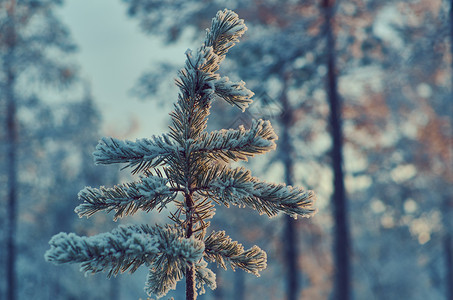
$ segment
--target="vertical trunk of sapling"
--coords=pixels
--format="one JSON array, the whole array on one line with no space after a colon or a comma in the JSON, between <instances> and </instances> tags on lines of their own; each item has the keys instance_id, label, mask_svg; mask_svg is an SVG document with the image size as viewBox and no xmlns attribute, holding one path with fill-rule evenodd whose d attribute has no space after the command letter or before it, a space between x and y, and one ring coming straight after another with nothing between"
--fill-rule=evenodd
<instances>
[{"instance_id":1,"label":"vertical trunk of sapling","mask_svg":"<svg viewBox=\"0 0 453 300\"><path fill-rule=\"evenodd\" d=\"M186 300L195 300L197 295L196 296L195 281L195 267L193 262L186 267ZM193 233L193 208L194 204L192 191L191 193L185 195L186 215L186 221L187 225L186 232L186 238L190 238Z\"/></svg>"}]
</instances>

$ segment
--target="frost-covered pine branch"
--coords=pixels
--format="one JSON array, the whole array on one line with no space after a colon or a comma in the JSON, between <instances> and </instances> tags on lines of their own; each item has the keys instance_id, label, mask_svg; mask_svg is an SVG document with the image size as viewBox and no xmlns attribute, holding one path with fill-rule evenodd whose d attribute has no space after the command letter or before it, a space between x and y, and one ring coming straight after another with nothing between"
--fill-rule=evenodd
<instances>
[{"instance_id":1,"label":"frost-covered pine branch","mask_svg":"<svg viewBox=\"0 0 453 300\"><path fill-rule=\"evenodd\" d=\"M269 217L276 216L280 211L296 218L297 216L310 217L316 212L312 205L315 198L313 191L306 191L301 188L294 187L283 184L277 184L264 182L252 176L250 171L243 168L230 169L226 168L205 188L214 198L228 206L230 204L237 205L243 207L247 206L256 210L261 214L266 213Z\"/></svg>"},{"instance_id":2,"label":"frost-covered pine branch","mask_svg":"<svg viewBox=\"0 0 453 300\"><path fill-rule=\"evenodd\" d=\"M226 262L228 262L232 269L240 268L259 277L259 272L265 269L267 265L267 256L265 252L258 247L254 246L248 250L244 250L243 246L226 235L224 231L217 232L213 231L205 240L205 256L207 260L216 262L220 266L226 270Z\"/></svg>"},{"instance_id":3,"label":"frost-covered pine branch","mask_svg":"<svg viewBox=\"0 0 453 300\"><path fill-rule=\"evenodd\" d=\"M163 208L170 202L174 200L177 194L175 190L167 186L168 179L155 176L142 177L140 182L135 182L119 185L109 188L102 187L99 189L88 187L79 192L79 199L84 202L75 208L75 212L81 217L85 216L90 217L95 213L104 210L108 212L115 210L114 218L122 217L126 215L132 215L140 209L144 211L150 211L156 207Z\"/></svg>"},{"instance_id":4,"label":"frost-covered pine branch","mask_svg":"<svg viewBox=\"0 0 453 300\"><path fill-rule=\"evenodd\" d=\"M155 167L159 165L164 161L166 157L170 156L172 152L177 150L168 136L169 135L164 135L160 136L154 136L150 139L138 139L134 142L130 141L123 141L113 138L102 138L93 154L96 164L128 163L127 167L135 167L133 173L135 173L151 167Z\"/></svg>"},{"instance_id":5,"label":"frost-covered pine branch","mask_svg":"<svg viewBox=\"0 0 453 300\"><path fill-rule=\"evenodd\" d=\"M55 263L81 263L83 271L90 273L107 272L109 276L128 271L133 272L143 264L150 270L144 288L148 294L163 297L185 277L186 285L186 299L195 299L198 293L203 293L205 285L214 290L216 285L214 272L209 269L208 262L215 263L224 268L240 269L258 276L266 267L267 257L265 252L255 245L247 250L223 231L209 232L209 219L214 216L216 204L233 205L252 208L271 217L281 212L295 217L299 216L308 217L314 214L314 192L295 187L261 181L244 168L230 169L228 162L243 160L275 149L277 137L269 121L260 120L254 121L249 129L243 128L206 132L207 121L212 101L221 99L243 110L251 103L253 94L242 81L236 83L218 74L219 66L230 48L235 44L247 28L233 11L225 10L217 13L202 45L197 51L186 50L186 64L179 73L176 82L180 90L171 118L168 134L134 141L123 141L112 138L102 138L94 152L95 162L99 164L122 163L134 173L142 173L138 181L114 186L97 188L87 187L78 194L82 203L74 209L80 217L89 217L98 212L115 212L114 219L134 214L139 210L147 212L155 209L161 211L172 201L174 209L170 214L173 225L162 227L158 225L121 226L111 232L89 237L81 237L71 233L60 233L51 239L50 248L45 255L46 259Z\"/></svg>"},{"instance_id":6,"label":"frost-covered pine branch","mask_svg":"<svg viewBox=\"0 0 453 300\"><path fill-rule=\"evenodd\" d=\"M204 249L204 242L191 238L185 238L181 236L180 230L169 226L163 227L157 226L151 227L144 225L140 226L120 226L111 232L89 237L81 237L71 233L60 233L54 236L49 243L52 248L45 253L46 260L59 264L66 263L81 263L81 269L86 272L93 273L108 271L108 276L127 271L134 272L142 265L155 265L163 257L176 262L196 262L202 257Z\"/></svg>"},{"instance_id":7,"label":"frost-covered pine branch","mask_svg":"<svg viewBox=\"0 0 453 300\"><path fill-rule=\"evenodd\" d=\"M216 158L220 158L228 162L230 160L247 160L247 157L252 157L256 154L261 154L271 150L274 150L276 146L275 141L277 138L269 121L264 121L260 119L260 120L252 122L251 128L247 130L242 126L237 130L232 129L216 131L209 133L205 133L197 143L193 145L194 150L211 154L212 157Z\"/></svg>"}]
</instances>

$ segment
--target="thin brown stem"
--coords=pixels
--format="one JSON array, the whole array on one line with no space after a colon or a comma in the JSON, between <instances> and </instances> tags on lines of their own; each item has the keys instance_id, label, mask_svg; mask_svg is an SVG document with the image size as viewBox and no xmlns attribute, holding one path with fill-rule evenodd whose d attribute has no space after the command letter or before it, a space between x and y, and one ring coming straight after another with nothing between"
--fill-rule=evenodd
<instances>
[{"instance_id":1,"label":"thin brown stem","mask_svg":"<svg viewBox=\"0 0 453 300\"><path fill-rule=\"evenodd\" d=\"M195 286L195 267L193 262L186 267L186 300L195 300L197 296ZM193 233L193 219L194 207L193 196L192 192L185 195L186 213L186 238L190 238Z\"/></svg>"}]
</instances>

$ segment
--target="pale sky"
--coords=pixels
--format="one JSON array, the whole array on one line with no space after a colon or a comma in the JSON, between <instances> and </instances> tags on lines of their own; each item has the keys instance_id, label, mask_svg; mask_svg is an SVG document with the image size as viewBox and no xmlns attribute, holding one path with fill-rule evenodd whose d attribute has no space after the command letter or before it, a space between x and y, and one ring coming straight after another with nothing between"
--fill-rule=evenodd
<instances>
[{"instance_id":1,"label":"pale sky","mask_svg":"<svg viewBox=\"0 0 453 300\"><path fill-rule=\"evenodd\" d=\"M126 6L118 0L66 0L59 14L63 23L69 27L73 39L80 49L76 56L84 78L88 79L91 84L93 96L102 113L104 122L103 133L107 135L113 135L124 138L129 131L131 120L139 124L139 128L128 134L127 138L131 139L148 137L152 134L159 134L166 130L166 125L169 119L168 113L149 101L145 102L134 97L130 92L142 72L150 68L155 61L170 59L180 61L182 66L185 58L184 53L187 47L182 45L167 47L157 38L146 36L141 32L137 21L126 16Z\"/></svg>"}]
</instances>

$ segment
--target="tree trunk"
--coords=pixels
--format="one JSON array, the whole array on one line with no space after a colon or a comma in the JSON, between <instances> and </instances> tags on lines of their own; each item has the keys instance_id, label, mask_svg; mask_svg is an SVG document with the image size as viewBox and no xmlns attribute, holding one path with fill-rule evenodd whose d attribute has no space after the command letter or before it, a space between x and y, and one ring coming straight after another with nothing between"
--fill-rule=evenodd
<instances>
[{"instance_id":1,"label":"tree trunk","mask_svg":"<svg viewBox=\"0 0 453 300\"><path fill-rule=\"evenodd\" d=\"M452 251L453 251L452 247L452 243L451 236L449 232L449 228L445 228L444 245L445 258L446 276L446 299L449 300L453 300L453 275L452 266L453 262Z\"/></svg>"},{"instance_id":2,"label":"tree trunk","mask_svg":"<svg viewBox=\"0 0 453 300\"><path fill-rule=\"evenodd\" d=\"M196 300L197 296L195 284L195 268L194 263L187 266L185 274L186 278L186 300ZM192 193L186 194L185 198L186 210L187 208L186 215L186 220L187 224L186 233L186 238L190 238L193 233L193 218L192 216L194 203L192 197Z\"/></svg>"},{"instance_id":3,"label":"tree trunk","mask_svg":"<svg viewBox=\"0 0 453 300\"><path fill-rule=\"evenodd\" d=\"M446 280L445 284L446 288L446 299L453 300L453 252L451 230L452 229L451 222L451 204L449 199L447 199L451 197L445 197L447 198L444 203L444 210L443 214L444 224L444 247L446 274L445 275ZM451 0L450 3L449 17L450 27L450 50L452 56L453 54L453 0ZM450 168L449 172L453 172L453 145L450 141L449 153L450 159ZM450 130L453 130L453 108L450 104ZM452 75L451 90L451 96L453 96L453 77ZM453 61L451 65L450 71L453 75Z\"/></svg>"},{"instance_id":4,"label":"tree trunk","mask_svg":"<svg viewBox=\"0 0 453 300\"><path fill-rule=\"evenodd\" d=\"M237 270L234 275L235 283L234 295L233 295L235 300L244 300L245 298L245 279L244 272L241 270Z\"/></svg>"},{"instance_id":5,"label":"tree trunk","mask_svg":"<svg viewBox=\"0 0 453 300\"><path fill-rule=\"evenodd\" d=\"M113 277L111 278L110 279L110 287L109 291L110 295L109 300L117 300L121 299L120 294L120 282L117 277Z\"/></svg>"},{"instance_id":6,"label":"tree trunk","mask_svg":"<svg viewBox=\"0 0 453 300\"><path fill-rule=\"evenodd\" d=\"M16 43L16 34L14 24L14 2L13 0L8 10L8 23L6 27L7 42L8 52L3 63L4 71L6 74L5 94L7 109L6 124L7 136L6 134L7 156L7 202L6 207L7 211L6 244L6 264L7 300L16 300L16 279L15 266L16 258L15 235L16 237L17 202L16 198L17 194L17 160L16 156L17 146L16 104L15 100L14 91L16 77L13 69L13 65Z\"/></svg>"},{"instance_id":7,"label":"tree trunk","mask_svg":"<svg viewBox=\"0 0 453 300\"><path fill-rule=\"evenodd\" d=\"M330 109L330 126L332 141L331 157L334 180L334 188L332 198L332 203L334 218L334 261L335 267L334 290L334 295L333 299L342 300L346 300L350 299L350 264L349 260L350 238L348 225L347 204L344 183L344 176L342 167L342 163L343 156L342 152L343 144L341 122L341 105L337 88L337 78L335 62L335 43L332 25L334 17L334 7L335 5L333 0L324 0L325 22L327 65L327 92Z\"/></svg>"},{"instance_id":8,"label":"tree trunk","mask_svg":"<svg viewBox=\"0 0 453 300\"><path fill-rule=\"evenodd\" d=\"M222 285L223 277L223 273L221 268L218 268L216 274L216 278L217 288L213 290L213 299L218 300L223 300L224 298L224 294Z\"/></svg>"},{"instance_id":9,"label":"tree trunk","mask_svg":"<svg viewBox=\"0 0 453 300\"><path fill-rule=\"evenodd\" d=\"M297 246L296 226L295 221L291 216L285 215L284 245L286 245L285 253L286 255L285 259L286 261L287 273L286 298L289 300L298 300L299 284L298 255Z\"/></svg>"},{"instance_id":10,"label":"tree trunk","mask_svg":"<svg viewBox=\"0 0 453 300\"><path fill-rule=\"evenodd\" d=\"M16 201L17 183L16 138L16 123L15 119L16 113L16 107L14 101L14 97L11 91L13 87L9 84L14 82L14 77L12 73L8 71L7 88L8 92L6 93L7 101L7 119L6 123L7 133L7 170L8 174L7 179L7 226L6 230L7 238L7 292L7 299L12 300L16 299L15 295L16 285L15 263L16 259L15 239L16 233L17 205Z\"/></svg>"},{"instance_id":11,"label":"tree trunk","mask_svg":"<svg viewBox=\"0 0 453 300\"><path fill-rule=\"evenodd\" d=\"M285 227L283 235L283 244L285 248L286 284L286 300L294 300L298 299L299 289L300 274L298 266L298 244L296 232L296 220L285 214ZM292 110L288 101L287 94L289 75L285 74L283 79L284 81L280 98L280 102L282 106L282 114L280 119L280 123L282 127L282 132L280 140L280 145L281 157L284 164L285 181L287 185L294 185L294 150L291 141L290 130L293 119Z\"/></svg>"}]
</instances>

